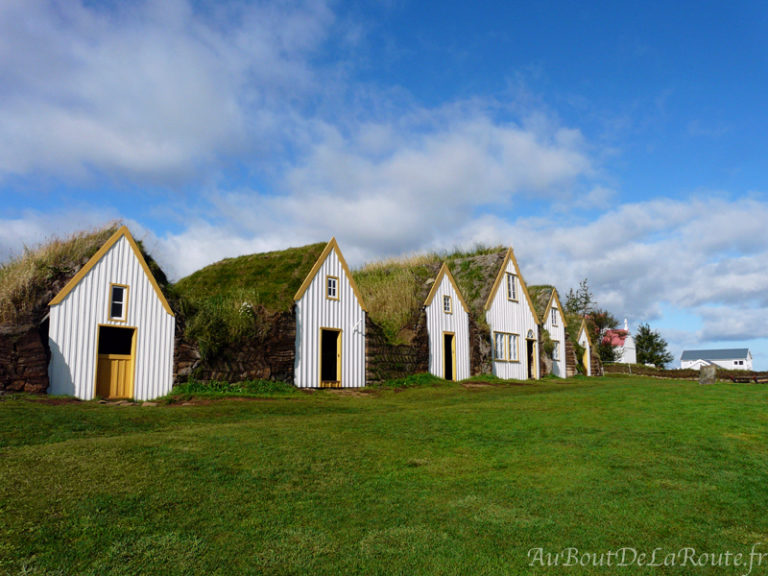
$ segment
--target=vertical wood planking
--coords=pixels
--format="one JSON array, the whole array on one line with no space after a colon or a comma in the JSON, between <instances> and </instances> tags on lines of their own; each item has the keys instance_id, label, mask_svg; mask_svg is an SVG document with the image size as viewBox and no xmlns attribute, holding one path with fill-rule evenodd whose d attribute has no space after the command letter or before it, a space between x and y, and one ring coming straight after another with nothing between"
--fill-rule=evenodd
<instances>
[{"instance_id":1,"label":"vertical wood planking","mask_svg":"<svg viewBox=\"0 0 768 576\"><path fill-rule=\"evenodd\" d=\"M455 341L456 353L455 357L456 369L455 380L462 380L470 377L469 328L469 317L461 302L457 293L446 274L442 276L440 284L429 306L425 309L429 339L429 369L430 373L441 378L444 378L443 347L443 332L451 332L455 334ZM451 297L453 313L448 314L443 311L443 298L446 294Z\"/></svg>"}]
</instances>

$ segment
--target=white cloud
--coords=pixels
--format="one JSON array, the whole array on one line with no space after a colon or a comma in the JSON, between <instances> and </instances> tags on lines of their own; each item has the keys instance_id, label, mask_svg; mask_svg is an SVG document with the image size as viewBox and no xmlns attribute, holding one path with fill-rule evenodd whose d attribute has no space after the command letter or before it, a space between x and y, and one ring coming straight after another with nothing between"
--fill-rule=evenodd
<instances>
[{"instance_id":1,"label":"white cloud","mask_svg":"<svg viewBox=\"0 0 768 576\"><path fill-rule=\"evenodd\" d=\"M148 0L137 3L94 6L81 1L44 1L8 0L2 4L0 25L0 175L25 175L40 171L69 178L98 173L159 182L186 178L236 151L264 152L274 145L293 113L287 102L295 103L317 82L312 69L305 62L309 54L323 41L334 17L323 2L310 0L276 7L257 4L202 5L194 7L186 0Z\"/></svg>"}]
</instances>

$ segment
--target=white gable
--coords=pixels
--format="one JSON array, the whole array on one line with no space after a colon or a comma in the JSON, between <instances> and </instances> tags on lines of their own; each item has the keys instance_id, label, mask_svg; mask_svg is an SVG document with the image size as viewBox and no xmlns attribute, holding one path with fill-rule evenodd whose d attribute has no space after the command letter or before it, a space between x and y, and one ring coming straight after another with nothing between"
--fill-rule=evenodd
<instances>
[{"instance_id":1,"label":"white gable","mask_svg":"<svg viewBox=\"0 0 768 576\"><path fill-rule=\"evenodd\" d=\"M352 286L346 267L333 240L333 246L313 275L309 284L296 302L296 353L294 382L297 387L320 387L320 341L322 329L333 329L341 331L341 387L361 387L365 385L366 362L365 353L365 312ZM328 279L336 279L336 298L328 297Z\"/></svg>"},{"instance_id":2,"label":"white gable","mask_svg":"<svg viewBox=\"0 0 768 576\"><path fill-rule=\"evenodd\" d=\"M429 361L429 369L430 373L439 377L445 377L445 334L452 334L454 339L455 353L455 380L462 380L470 377L469 315L458 293L451 282L448 274L442 274L440 281L431 294L432 300L426 308L427 325L430 352Z\"/></svg>"},{"instance_id":3,"label":"white gable","mask_svg":"<svg viewBox=\"0 0 768 576\"><path fill-rule=\"evenodd\" d=\"M151 399L168 393L172 387L175 322L173 315L168 313L153 284L133 249L127 236L123 234L87 271L59 302L51 304L49 336L51 359L49 367L50 393L71 395L87 400L94 398L99 325L134 328L136 332L133 389L133 397L137 399ZM128 287L124 320L119 321L110 317L110 294L113 283Z\"/></svg>"}]
</instances>

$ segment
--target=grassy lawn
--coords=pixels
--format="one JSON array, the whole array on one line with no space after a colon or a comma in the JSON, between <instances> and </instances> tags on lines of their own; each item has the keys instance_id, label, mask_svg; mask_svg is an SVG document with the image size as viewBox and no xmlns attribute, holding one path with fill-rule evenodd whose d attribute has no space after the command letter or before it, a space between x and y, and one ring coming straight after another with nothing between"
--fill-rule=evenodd
<instances>
[{"instance_id":1,"label":"grassy lawn","mask_svg":"<svg viewBox=\"0 0 768 576\"><path fill-rule=\"evenodd\" d=\"M745 567L529 567L529 548L555 553L571 546L592 554L629 546L641 551L675 552L684 546L708 553L747 553L756 542L768 553L768 386L721 384L701 388L698 384L616 376L602 379L549 380L529 385L464 386L453 384L346 393L329 391L210 401L193 406L119 407L88 403L51 404L34 398L0 398L0 574L594 574L745 574ZM751 573L768 574L768 559Z\"/></svg>"}]
</instances>

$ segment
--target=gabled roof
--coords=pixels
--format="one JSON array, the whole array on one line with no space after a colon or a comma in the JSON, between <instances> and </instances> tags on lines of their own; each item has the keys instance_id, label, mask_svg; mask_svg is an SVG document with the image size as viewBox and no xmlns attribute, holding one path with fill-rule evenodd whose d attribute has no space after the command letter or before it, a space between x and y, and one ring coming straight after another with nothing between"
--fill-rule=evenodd
<instances>
[{"instance_id":1,"label":"gabled roof","mask_svg":"<svg viewBox=\"0 0 768 576\"><path fill-rule=\"evenodd\" d=\"M469 309L458 287L455 282L453 277L446 263L443 263L424 304L427 308L432 302L439 286L442 282L443 276L447 276L447 277L458 297L466 313L468 313Z\"/></svg>"},{"instance_id":2,"label":"gabled roof","mask_svg":"<svg viewBox=\"0 0 768 576\"><path fill-rule=\"evenodd\" d=\"M745 359L751 356L750 352L748 348L738 348L736 349L722 349L700 350L686 350L682 352L681 360L685 361L704 360L724 360Z\"/></svg>"},{"instance_id":3,"label":"gabled roof","mask_svg":"<svg viewBox=\"0 0 768 576\"><path fill-rule=\"evenodd\" d=\"M602 341L605 344L609 344L614 347L623 347L626 339L629 335L629 331L622 329L609 329L605 331Z\"/></svg>"},{"instance_id":4,"label":"gabled roof","mask_svg":"<svg viewBox=\"0 0 768 576\"><path fill-rule=\"evenodd\" d=\"M590 347L594 347L587 325L586 318L583 318L577 335L577 342L581 338L581 334L584 333L589 343Z\"/></svg>"},{"instance_id":5,"label":"gabled roof","mask_svg":"<svg viewBox=\"0 0 768 576\"><path fill-rule=\"evenodd\" d=\"M125 237L145 273L162 305L168 314L174 317L174 314L141 252L126 225L122 225L88 261L69 281L49 303L49 306L57 305L63 301L66 297L79 283L85 276L104 256L121 238Z\"/></svg>"},{"instance_id":6,"label":"gabled roof","mask_svg":"<svg viewBox=\"0 0 768 576\"><path fill-rule=\"evenodd\" d=\"M507 251L499 269L495 280L488 295L484 308L487 312L490 308L503 279L509 262L512 262L521 287L535 320L538 325L539 321L537 313L520 270L512 248L510 247Z\"/></svg>"},{"instance_id":7,"label":"gabled roof","mask_svg":"<svg viewBox=\"0 0 768 576\"><path fill-rule=\"evenodd\" d=\"M546 323L549 314L552 307L556 304L564 327L567 327L567 323L561 302L560 302L558 293L555 286L545 285L535 286L530 287L529 292L536 307L536 311L540 318L542 324Z\"/></svg>"},{"instance_id":8,"label":"gabled roof","mask_svg":"<svg viewBox=\"0 0 768 576\"><path fill-rule=\"evenodd\" d=\"M335 252L362 309L367 312L367 310L361 294L344 258L339 248L334 236L328 243L317 259L314 265L307 275L294 297L294 302L301 299L313 280L327 258L331 251Z\"/></svg>"}]
</instances>

